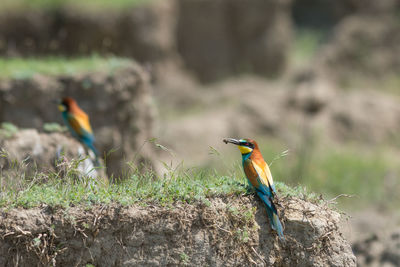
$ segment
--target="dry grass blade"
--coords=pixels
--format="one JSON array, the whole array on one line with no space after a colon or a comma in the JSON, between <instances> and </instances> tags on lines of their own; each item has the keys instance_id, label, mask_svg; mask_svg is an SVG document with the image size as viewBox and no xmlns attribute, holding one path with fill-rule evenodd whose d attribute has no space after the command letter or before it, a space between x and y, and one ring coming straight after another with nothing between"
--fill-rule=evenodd
<instances>
[{"instance_id":1,"label":"dry grass blade","mask_svg":"<svg viewBox=\"0 0 400 267\"><path fill-rule=\"evenodd\" d=\"M287 156L289 153L289 149L283 151L272 160L269 165L271 167L275 161L276 161L282 158Z\"/></svg>"}]
</instances>

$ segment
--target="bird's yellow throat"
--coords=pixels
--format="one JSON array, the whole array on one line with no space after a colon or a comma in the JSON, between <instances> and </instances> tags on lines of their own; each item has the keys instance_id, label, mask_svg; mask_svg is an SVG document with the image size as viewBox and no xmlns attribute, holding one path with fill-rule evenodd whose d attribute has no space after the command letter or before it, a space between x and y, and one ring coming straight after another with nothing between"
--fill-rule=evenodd
<instances>
[{"instance_id":1,"label":"bird's yellow throat","mask_svg":"<svg viewBox=\"0 0 400 267\"><path fill-rule=\"evenodd\" d=\"M241 154L247 154L252 152L254 150L250 148L245 146L238 146L239 150L240 150Z\"/></svg>"},{"instance_id":2,"label":"bird's yellow throat","mask_svg":"<svg viewBox=\"0 0 400 267\"><path fill-rule=\"evenodd\" d=\"M59 111L64 112L66 110L65 106L60 104L59 106L58 104L58 107Z\"/></svg>"}]
</instances>

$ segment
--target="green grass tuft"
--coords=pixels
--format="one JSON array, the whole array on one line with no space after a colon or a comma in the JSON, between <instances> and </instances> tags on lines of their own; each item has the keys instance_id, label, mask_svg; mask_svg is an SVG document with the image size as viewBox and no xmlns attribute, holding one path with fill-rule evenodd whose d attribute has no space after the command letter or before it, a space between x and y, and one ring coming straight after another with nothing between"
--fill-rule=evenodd
<instances>
[{"instance_id":1,"label":"green grass tuft","mask_svg":"<svg viewBox=\"0 0 400 267\"><path fill-rule=\"evenodd\" d=\"M224 195L237 195L246 193L246 188L242 186L243 180L239 178L235 177L220 176L214 172L208 172L196 170L185 170L182 168L172 171L163 178L158 179L154 179L154 175L150 172L143 174L135 171L120 182L113 183L106 185L100 180L89 177L76 178L76 171L72 170L68 171L65 177L61 177L60 174L52 173L46 175L44 180L42 174L35 173L35 177L28 177L21 179L4 175L0 176L0 184L2 185L0 197L0 207L21 207L28 208L37 206L43 204L66 207L73 205L89 205L103 203L107 204L112 202L124 205L128 205L136 203L149 203L168 204L178 201L190 202L200 200L209 197Z\"/></svg>"},{"instance_id":2,"label":"green grass tuft","mask_svg":"<svg viewBox=\"0 0 400 267\"><path fill-rule=\"evenodd\" d=\"M150 172L140 173L136 167L123 179L113 183L106 183L102 180L85 176L79 178L78 161L72 161L63 173L57 172L50 172L46 173L30 171L34 175L30 176L23 172L26 163L22 162L18 163L14 162L9 164L13 168L11 172L0 172L0 207L18 207L31 208L45 204L56 207L68 207L74 205L88 205L118 203L124 205L139 203L144 205L149 204L169 205L175 202L183 202L190 203L201 200L204 204L210 203L206 198L244 195L254 193L248 190L247 181L239 170L235 167L229 175L221 175L215 171L196 169L197 168L186 169L182 165L174 169L169 169L165 175L156 179L154 173ZM304 189L298 188L293 189L277 182L277 188L281 196L298 196L303 197L307 195ZM4 152L3 159L7 156Z\"/></svg>"},{"instance_id":3,"label":"green grass tuft","mask_svg":"<svg viewBox=\"0 0 400 267\"><path fill-rule=\"evenodd\" d=\"M72 75L84 72L97 71L109 71L111 72L117 68L125 66L131 62L127 59L115 58L103 58L95 56L90 57L70 59L59 57L51 57L38 59L34 58L0 58L0 79L10 78L17 79L28 79L37 74L48 75Z\"/></svg>"},{"instance_id":4,"label":"green grass tuft","mask_svg":"<svg viewBox=\"0 0 400 267\"><path fill-rule=\"evenodd\" d=\"M43 130L46 132L64 132L68 130L66 126L63 126L57 123L44 123L43 126Z\"/></svg>"},{"instance_id":5,"label":"green grass tuft","mask_svg":"<svg viewBox=\"0 0 400 267\"><path fill-rule=\"evenodd\" d=\"M63 6L70 6L82 9L82 8L91 10L96 9L104 9L102 10L111 9L121 10L132 7L148 3L155 0L112 0L114 1L106 0L87 0L83 1L77 0L2 0L0 10L12 10L19 9L17 10L44 9L52 9L59 8Z\"/></svg>"},{"instance_id":6,"label":"green grass tuft","mask_svg":"<svg viewBox=\"0 0 400 267\"><path fill-rule=\"evenodd\" d=\"M11 137L19 131L18 127L13 124L9 122L2 122L0 126L0 138L9 138Z\"/></svg>"}]
</instances>

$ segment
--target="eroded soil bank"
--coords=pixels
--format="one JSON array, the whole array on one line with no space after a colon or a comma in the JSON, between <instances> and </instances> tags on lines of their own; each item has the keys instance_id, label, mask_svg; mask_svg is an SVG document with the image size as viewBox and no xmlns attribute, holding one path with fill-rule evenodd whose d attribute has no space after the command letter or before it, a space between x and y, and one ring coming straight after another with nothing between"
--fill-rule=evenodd
<instances>
[{"instance_id":1,"label":"eroded soil bank","mask_svg":"<svg viewBox=\"0 0 400 267\"><path fill-rule=\"evenodd\" d=\"M84 266L89 263L98 266L152 266L165 265L235 266L242 265L307 266L356 266L355 259L350 246L338 229L340 215L323 204L317 205L292 197L284 197L280 199L280 210L285 229L286 241L282 243L270 229L265 210L259 201L253 196L233 196L216 198L192 204L175 204L170 206L146 205L122 206L114 204L87 207L53 208L46 206L27 210L23 209L2 209L0 216L0 266Z\"/></svg>"}]
</instances>

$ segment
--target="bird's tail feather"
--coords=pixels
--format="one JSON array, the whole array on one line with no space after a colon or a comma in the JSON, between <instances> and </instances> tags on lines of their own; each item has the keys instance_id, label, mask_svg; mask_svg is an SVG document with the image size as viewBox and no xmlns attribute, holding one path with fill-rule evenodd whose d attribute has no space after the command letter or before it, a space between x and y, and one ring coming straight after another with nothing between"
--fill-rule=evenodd
<instances>
[{"instance_id":1,"label":"bird's tail feather","mask_svg":"<svg viewBox=\"0 0 400 267\"><path fill-rule=\"evenodd\" d=\"M257 193L258 195L264 203L265 204L270 223L272 229L276 231L278 235L281 240L285 240L283 233L283 228L281 223L279 219L277 210L274 204L270 198L261 192L259 190Z\"/></svg>"}]
</instances>

